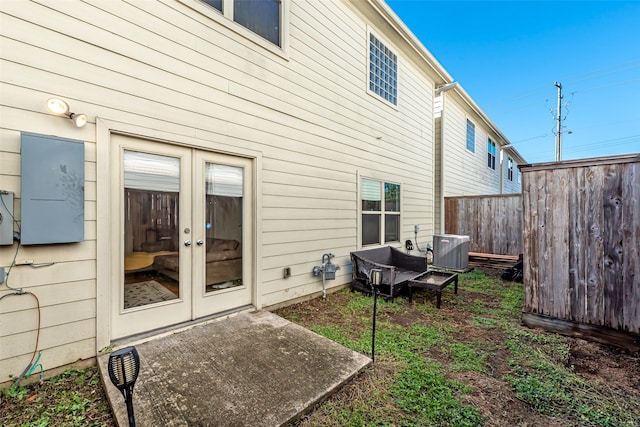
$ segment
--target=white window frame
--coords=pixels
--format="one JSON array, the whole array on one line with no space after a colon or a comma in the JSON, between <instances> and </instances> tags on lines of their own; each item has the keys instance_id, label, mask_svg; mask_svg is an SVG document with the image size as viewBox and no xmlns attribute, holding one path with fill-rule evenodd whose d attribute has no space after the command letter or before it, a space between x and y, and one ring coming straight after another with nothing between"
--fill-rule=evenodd
<instances>
[{"instance_id":1,"label":"white window frame","mask_svg":"<svg viewBox=\"0 0 640 427\"><path fill-rule=\"evenodd\" d=\"M222 12L200 0L178 0L187 6L238 34L244 38L260 46L265 49L286 59L289 57L289 13L291 0L278 0L280 4L280 47L274 44L253 31L234 21L234 0L222 0Z\"/></svg>"},{"instance_id":2,"label":"white window frame","mask_svg":"<svg viewBox=\"0 0 640 427\"><path fill-rule=\"evenodd\" d=\"M476 154L475 153L475 146L476 132L476 128L475 124L472 120L467 117L466 119L465 136L465 148L468 152ZM472 145L472 149L469 148L469 128L470 124L473 131Z\"/></svg>"},{"instance_id":3,"label":"white window frame","mask_svg":"<svg viewBox=\"0 0 640 427\"><path fill-rule=\"evenodd\" d=\"M362 176L360 180L359 191L359 239L358 243L360 247L367 247L385 245L392 243L397 243L401 241L402 223L402 184L394 181L366 176ZM377 182L380 186L380 206L381 210L375 211L362 210L362 204L364 195L363 186L363 181ZM363 244L364 235L363 230L364 222L362 217L366 215L376 215L380 217L380 223L378 233L378 243ZM399 186L399 211L386 211L385 200L385 183ZM387 215L398 217L398 240L393 240L387 241L385 237L386 233L385 226L385 220Z\"/></svg>"},{"instance_id":4,"label":"white window frame","mask_svg":"<svg viewBox=\"0 0 640 427\"><path fill-rule=\"evenodd\" d=\"M391 107L397 109L400 102L400 57L395 49L390 46L392 45L368 26L366 41L366 88L367 93L378 100ZM395 99L395 104L386 99L381 95L371 89L371 77L370 73L371 61L371 40L372 35L393 54L395 55L396 59Z\"/></svg>"}]
</instances>

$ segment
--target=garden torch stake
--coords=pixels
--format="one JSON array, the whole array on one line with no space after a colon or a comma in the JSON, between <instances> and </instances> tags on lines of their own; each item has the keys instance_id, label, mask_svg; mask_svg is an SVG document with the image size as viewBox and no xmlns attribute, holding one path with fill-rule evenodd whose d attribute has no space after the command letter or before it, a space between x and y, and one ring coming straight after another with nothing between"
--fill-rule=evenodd
<instances>
[{"instance_id":1,"label":"garden torch stake","mask_svg":"<svg viewBox=\"0 0 640 427\"><path fill-rule=\"evenodd\" d=\"M376 322L377 302L377 298L379 291L378 287L381 283L382 277L382 271L379 269L373 269L370 273L370 279L369 281L373 291L374 297L373 313L372 326L372 352L371 350L372 357L372 361L375 362L375 338Z\"/></svg>"}]
</instances>

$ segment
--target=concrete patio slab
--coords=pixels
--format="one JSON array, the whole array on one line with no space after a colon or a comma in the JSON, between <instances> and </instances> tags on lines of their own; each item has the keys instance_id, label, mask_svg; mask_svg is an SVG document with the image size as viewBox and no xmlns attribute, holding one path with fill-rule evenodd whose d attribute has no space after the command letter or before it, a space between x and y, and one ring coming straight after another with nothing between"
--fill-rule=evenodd
<instances>
[{"instance_id":1,"label":"concrete patio slab","mask_svg":"<svg viewBox=\"0 0 640 427\"><path fill-rule=\"evenodd\" d=\"M136 345L141 361L140 373L134 389L134 411L137 426L278 426L290 424L371 363L371 359L266 311L239 314L222 320L201 325ZM107 369L109 354L98 357L102 378L119 426L128 426L126 406L122 395L111 383Z\"/></svg>"}]
</instances>

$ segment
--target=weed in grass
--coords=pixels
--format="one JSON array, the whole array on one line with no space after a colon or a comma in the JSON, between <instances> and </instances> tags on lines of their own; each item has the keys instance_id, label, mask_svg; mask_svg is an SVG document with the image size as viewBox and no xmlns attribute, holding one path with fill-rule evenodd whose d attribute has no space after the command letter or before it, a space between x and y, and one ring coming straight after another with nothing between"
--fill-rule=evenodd
<instances>
[{"instance_id":1,"label":"weed in grass","mask_svg":"<svg viewBox=\"0 0 640 427\"><path fill-rule=\"evenodd\" d=\"M512 371L505 378L513 388L517 397L542 414L564 417L569 416L573 417L583 426L631 426L636 427L640 426L640 403L608 388L603 385L590 383L578 376L567 364L569 349L565 338L556 335L514 328L509 331L508 348L513 357L508 361Z\"/></svg>"},{"instance_id":2,"label":"weed in grass","mask_svg":"<svg viewBox=\"0 0 640 427\"><path fill-rule=\"evenodd\" d=\"M466 306L465 309L470 312L478 315L482 315L498 317L501 315L501 310L495 307L492 307L491 303L480 299L472 300L472 303Z\"/></svg>"},{"instance_id":3,"label":"weed in grass","mask_svg":"<svg viewBox=\"0 0 640 427\"><path fill-rule=\"evenodd\" d=\"M373 298L368 295L360 293L351 293L351 298L349 298L348 302L339 309L340 313L346 315L361 314L365 312L371 312L373 305Z\"/></svg>"},{"instance_id":4,"label":"weed in grass","mask_svg":"<svg viewBox=\"0 0 640 427\"><path fill-rule=\"evenodd\" d=\"M43 385L35 384L23 387L17 387L13 386L0 392L0 413L4 413L7 408L11 408L2 421L2 425L7 427L28 426L101 426L112 425L111 420L110 409L101 391L100 377L95 367L85 369L72 369L44 381Z\"/></svg>"},{"instance_id":5,"label":"weed in grass","mask_svg":"<svg viewBox=\"0 0 640 427\"><path fill-rule=\"evenodd\" d=\"M468 292L474 292L492 296L500 293L500 285L499 281L489 277L482 271L475 270L470 272L459 275L459 287Z\"/></svg>"},{"instance_id":6,"label":"weed in grass","mask_svg":"<svg viewBox=\"0 0 640 427\"><path fill-rule=\"evenodd\" d=\"M7 398L17 400L22 400L24 397L28 392L29 391L25 388L20 386L17 386L14 382L9 388L4 390L0 390L1 393L6 395Z\"/></svg>"},{"instance_id":7,"label":"weed in grass","mask_svg":"<svg viewBox=\"0 0 640 427\"><path fill-rule=\"evenodd\" d=\"M472 319L471 325L475 327L477 327L485 329L496 329L499 321L494 318L485 317L479 316L473 316Z\"/></svg>"},{"instance_id":8,"label":"weed in grass","mask_svg":"<svg viewBox=\"0 0 640 427\"><path fill-rule=\"evenodd\" d=\"M453 362L450 367L455 371L474 371L486 374L487 372L487 365L486 361L488 353L477 350L471 346L463 343L454 343L448 346L449 352L453 358Z\"/></svg>"},{"instance_id":9,"label":"weed in grass","mask_svg":"<svg viewBox=\"0 0 640 427\"><path fill-rule=\"evenodd\" d=\"M441 345L445 343L448 335L441 329L433 326L413 325L409 328L381 322L380 327L376 331L376 337L375 342L377 354L388 353L396 357L410 360L423 354L436 345ZM358 344L360 348L371 348L371 331L367 331Z\"/></svg>"},{"instance_id":10,"label":"weed in grass","mask_svg":"<svg viewBox=\"0 0 640 427\"><path fill-rule=\"evenodd\" d=\"M355 343L350 339L346 337L343 330L336 326L319 326L311 328L312 331L324 337L334 341L346 347L354 349Z\"/></svg>"},{"instance_id":11,"label":"weed in grass","mask_svg":"<svg viewBox=\"0 0 640 427\"><path fill-rule=\"evenodd\" d=\"M402 372L397 377L391 392L392 396L407 415L407 425L420 426L440 426L473 427L482 425L483 423L478 411L474 408L460 403L457 395L468 391L465 385L459 382L447 379L441 374L442 367L438 363L422 359L416 359Z\"/></svg>"},{"instance_id":12,"label":"weed in grass","mask_svg":"<svg viewBox=\"0 0 640 427\"><path fill-rule=\"evenodd\" d=\"M512 318L520 319L524 300L524 289L522 284L515 282L511 282L502 293L502 299L499 306L504 310L504 314Z\"/></svg>"}]
</instances>

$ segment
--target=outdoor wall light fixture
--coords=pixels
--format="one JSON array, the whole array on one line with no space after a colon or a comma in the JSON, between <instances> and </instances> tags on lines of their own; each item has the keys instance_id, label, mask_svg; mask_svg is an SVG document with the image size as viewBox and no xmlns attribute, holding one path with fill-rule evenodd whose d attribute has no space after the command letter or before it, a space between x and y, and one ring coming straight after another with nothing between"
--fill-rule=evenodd
<instances>
[{"instance_id":1,"label":"outdoor wall light fixture","mask_svg":"<svg viewBox=\"0 0 640 427\"><path fill-rule=\"evenodd\" d=\"M129 422L130 427L135 427L135 421L132 398L134 386L138 376L140 368L140 361L138 353L135 347L130 346L116 351L109 356L108 365L108 370L109 376L113 384L120 390L124 397L126 402Z\"/></svg>"},{"instance_id":2,"label":"outdoor wall light fixture","mask_svg":"<svg viewBox=\"0 0 640 427\"><path fill-rule=\"evenodd\" d=\"M60 99L56 98L50 98L46 103L48 110L55 114L65 116L72 120L76 127L80 128L86 125L88 119L85 113L74 113L70 112L70 108L68 104L64 101Z\"/></svg>"}]
</instances>

